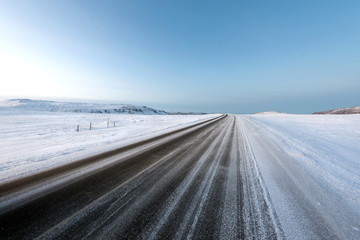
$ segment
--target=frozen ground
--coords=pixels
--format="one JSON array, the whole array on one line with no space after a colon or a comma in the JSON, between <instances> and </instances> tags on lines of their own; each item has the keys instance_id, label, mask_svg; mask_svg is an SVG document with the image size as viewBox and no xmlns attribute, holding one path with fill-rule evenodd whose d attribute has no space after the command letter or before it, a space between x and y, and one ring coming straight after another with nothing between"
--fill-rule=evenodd
<instances>
[{"instance_id":1,"label":"frozen ground","mask_svg":"<svg viewBox=\"0 0 360 240\"><path fill-rule=\"evenodd\" d=\"M4 181L47 168L79 159L115 148L133 142L192 124L199 121L212 118L219 115L145 115L111 114L71 113L56 113L19 110L18 109L0 108L0 181ZM109 117L111 127L107 128L107 121ZM80 132L75 131L78 124L80 125ZM89 130L89 125L92 121L92 131Z\"/></svg>"},{"instance_id":2,"label":"frozen ground","mask_svg":"<svg viewBox=\"0 0 360 240\"><path fill-rule=\"evenodd\" d=\"M302 221L312 214L318 214L319 221L326 221L328 226L340 236L346 239L355 239L360 236L360 115L300 115L271 113L273 114L256 114L247 119L245 126L248 130L253 150L276 211L280 218L287 236L291 238L301 238L312 236L309 232L315 226L310 226L308 222Z\"/></svg>"}]
</instances>

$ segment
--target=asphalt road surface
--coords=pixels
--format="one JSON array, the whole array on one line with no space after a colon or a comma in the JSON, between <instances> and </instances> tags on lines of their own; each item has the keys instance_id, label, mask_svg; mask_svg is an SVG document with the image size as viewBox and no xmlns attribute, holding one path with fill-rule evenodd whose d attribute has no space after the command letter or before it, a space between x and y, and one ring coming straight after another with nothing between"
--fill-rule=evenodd
<instances>
[{"instance_id":1,"label":"asphalt road surface","mask_svg":"<svg viewBox=\"0 0 360 240\"><path fill-rule=\"evenodd\" d=\"M1 239L285 239L285 234L258 169L246 131L245 122L240 117L232 115L224 115L218 118L201 123L148 140L89 158L29 177L0 185L0 221ZM320 238L334 239L338 237L326 223L318 223L323 219L317 215L306 220L317 225L308 236Z\"/></svg>"}]
</instances>

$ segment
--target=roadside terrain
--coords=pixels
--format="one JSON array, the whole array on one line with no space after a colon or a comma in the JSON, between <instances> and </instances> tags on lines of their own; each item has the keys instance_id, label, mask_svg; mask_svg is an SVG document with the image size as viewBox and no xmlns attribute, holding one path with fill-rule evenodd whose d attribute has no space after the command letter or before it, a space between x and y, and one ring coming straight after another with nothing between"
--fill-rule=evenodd
<instances>
[{"instance_id":1,"label":"roadside terrain","mask_svg":"<svg viewBox=\"0 0 360 240\"><path fill-rule=\"evenodd\" d=\"M275 210L279 218L286 235L291 239L359 239L360 233L360 115L305 115L272 113L267 115L252 115L252 118L244 122L252 148L263 179L266 185ZM333 236L319 237L324 232L333 233Z\"/></svg>"}]
</instances>

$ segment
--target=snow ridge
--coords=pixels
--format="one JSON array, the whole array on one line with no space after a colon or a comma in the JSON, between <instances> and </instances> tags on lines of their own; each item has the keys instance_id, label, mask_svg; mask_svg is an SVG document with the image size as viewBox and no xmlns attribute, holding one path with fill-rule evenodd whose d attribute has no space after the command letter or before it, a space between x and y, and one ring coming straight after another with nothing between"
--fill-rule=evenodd
<instances>
[{"instance_id":1,"label":"snow ridge","mask_svg":"<svg viewBox=\"0 0 360 240\"><path fill-rule=\"evenodd\" d=\"M0 101L0 108L7 108L21 110L41 111L50 112L67 112L90 113L108 113L131 114L154 115L168 115L168 113L162 110L154 109L149 107L143 106L138 106L126 104L106 104L84 103L62 102L50 101L42 100L20 99L8 99L10 100Z\"/></svg>"},{"instance_id":2,"label":"snow ridge","mask_svg":"<svg viewBox=\"0 0 360 240\"><path fill-rule=\"evenodd\" d=\"M354 106L356 107L346 108L342 108L331 110L325 111L312 113L315 114L360 114L360 106Z\"/></svg>"}]
</instances>

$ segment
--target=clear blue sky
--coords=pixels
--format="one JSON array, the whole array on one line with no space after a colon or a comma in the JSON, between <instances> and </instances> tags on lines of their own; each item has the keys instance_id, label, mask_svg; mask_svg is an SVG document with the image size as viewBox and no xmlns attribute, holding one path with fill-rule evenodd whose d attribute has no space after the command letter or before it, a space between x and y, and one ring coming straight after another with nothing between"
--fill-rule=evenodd
<instances>
[{"instance_id":1,"label":"clear blue sky","mask_svg":"<svg viewBox=\"0 0 360 240\"><path fill-rule=\"evenodd\" d=\"M360 105L360 1L303 0L293 1L141 1L132 0L122 1L50 1L46 0L22 1L0 1L0 95L7 97L61 98L111 101L146 105L172 111L190 111L247 113L272 110L296 113L305 113L341 107Z\"/></svg>"}]
</instances>

